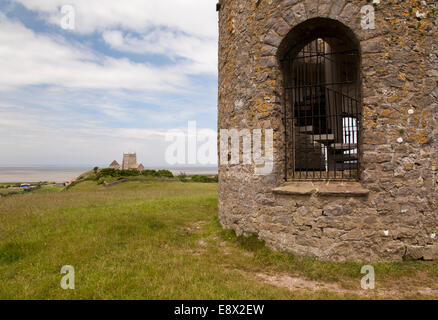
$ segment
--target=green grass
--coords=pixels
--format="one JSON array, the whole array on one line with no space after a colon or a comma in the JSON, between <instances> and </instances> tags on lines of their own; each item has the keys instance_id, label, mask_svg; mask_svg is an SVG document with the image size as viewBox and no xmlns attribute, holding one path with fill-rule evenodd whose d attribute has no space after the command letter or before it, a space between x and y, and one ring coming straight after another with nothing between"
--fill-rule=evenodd
<instances>
[{"instance_id":1,"label":"green grass","mask_svg":"<svg viewBox=\"0 0 438 320\"><path fill-rule=\"evenodd\" d=\"M361 265L353 263L327 263L272 251L254 237L237 237L233 232L222 230L217 219L217 184L146 181L127 182L113 187L98 186L92 180L78 184L67 191L51 190L0 199L0 299L326 299L359 298L358 294L333 292L322 290L313 291L301 289L291 290L263 282L257 277L257 273L272 274L285 274L332 283L338 283L347 288L359 285L361 277L360 271ZM377 275L383 284L394 279L413 279L420 271L426 283L437 280L436 264L413 263L381 264L376 266ZM60 270L63 265L73 265L76 275L76 290L62 290L60 286L61 275Z\"/></svg>"},{"instance_id":2,"label":"green grass","mask_svg":"<svg viewBox=\"0 0 438 320\"><path fill-rule=\"evenodd\" d=\"M7 196L11 196L22 195L28 193L49 193L58 192L64 190L64 187L54 186L56 185L51 184L47 184L45 185L37 186L37 187L30 189L26 190L19 188L0 188L0 196L6 197Z\"/></svg>"},{"instance_id":3,"label":"green grass","mask_svg":"<svg viewBox=\"0 0 438 320\"><path fill-rule=\"evenodd\" d=\"M11 189L7 188L9 189L0 189L0 196L8 196L12 195L21 194L25 192L21 190Z\"/></svg>"}]
</instances>

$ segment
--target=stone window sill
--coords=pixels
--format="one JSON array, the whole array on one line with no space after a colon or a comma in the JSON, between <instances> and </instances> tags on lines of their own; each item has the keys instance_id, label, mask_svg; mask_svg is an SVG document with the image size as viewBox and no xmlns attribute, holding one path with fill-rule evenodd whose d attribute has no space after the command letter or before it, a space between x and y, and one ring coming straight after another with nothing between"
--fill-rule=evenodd
<instances>
[{"instance_id":1,"label":"stone window sill","mask_svg":"<svg viewBox=\"0 0 438 320\"><path fill-rule=\"evenodd\" d=\"M359 197L365 197L369 195L369 190L365 189L359 182L288 182L272 190L275 194L289 195L311 195L313 194L321 196L336 196Z\"/></svg>"}]
</instances>

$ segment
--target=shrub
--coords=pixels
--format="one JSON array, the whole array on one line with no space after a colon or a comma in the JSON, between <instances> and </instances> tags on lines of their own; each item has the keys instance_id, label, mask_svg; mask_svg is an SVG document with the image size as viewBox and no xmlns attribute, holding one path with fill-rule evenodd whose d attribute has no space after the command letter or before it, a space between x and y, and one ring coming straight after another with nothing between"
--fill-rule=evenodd
<instances>
[{"instance_id":1,"label":"shrub","mask_svg":"<svg viewBox=\"0 0 438 320\"><path fill-rule=\"evenodd\" d=\"M119 174L120 172L119 176L123 176L127 177L134 176L140 176L141 174L141 172L135 169L131 169L127 170L118 170Z\"/></svg>"},{"instance_id":2,"label":"shrub","mask_svg":"<svg viewBox=\"0 0 438 320\"><path fill-rule=\"evenodd\" d=\"M118 170L111 168L105 168L107 169L103 169L99 172L98 176L102 177L105 176L109 176L114 177L118 175Z\"/></svg>"},{"instance_id":3,"label":"shrub","mask_svg":"<svg viewBox=\"0 0 438 320\"><path fill-rule=\"evenodd\" d=\"M187 176L184 172L180 172L179 177L178 175L178 179L182 182L187 182L188 180Z\"/></svg>"},{"instance_id":4,"label":"shrub","mask_svg":"<svg viewBox=\"0 0 438 320\"><path fill-rule=\"evenodd\" d=\"M158 170L157 175L159 177L168 178L172 178L174 177L172 173L168 170Z\"/></svg>"},{"instance_id":5,"label":"shrub","mask_svg":"<svg viewBox=\"0 0 438 320\"><path fill-rule=\"evenodd\" d=\"M144 170L140 173L144 176L151 177L156 177L157 175L157 171L155 170Z\"/></svg>"},{"instance_id":6,"label":"shrub","mask_svg":"<svg viewBox=\"0 0 438 320\"><path fill-rule=\"evenodd\" d=\"M191 177L191 181L195 182L206 183L211 183L218 182L218 178L217 175L212 177L211 176L201 175L195 175Z\"/></svg>"}]
</instances>

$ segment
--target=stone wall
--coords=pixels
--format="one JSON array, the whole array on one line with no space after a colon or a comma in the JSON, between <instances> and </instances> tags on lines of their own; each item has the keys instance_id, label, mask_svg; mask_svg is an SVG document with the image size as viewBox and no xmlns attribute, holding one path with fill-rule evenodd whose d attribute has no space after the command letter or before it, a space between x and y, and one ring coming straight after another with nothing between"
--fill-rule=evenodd
<instances>
[{"instance_id":1,"label":"stone wall","mask_svg":"<svg viewBox=\"0 0 438 320\"><path fill-rule=\"evenodd\" d=\"M221 0L219 14L219 74L218 129L245 129L272 128L274 132L274 172L270 175L255 175L255 166L219 164L219 219L224 228L233 229L239 234L256 234L271 247L301 255L313 256L323 260L396 261L404 258L429 259L437 256L438 212L437 201L438 179L438 1L396 1L382 0L376 7L376 29L364 30L361 26L361 9L369 1L317 0L261 0L257 7L257 1L241 0ZM361 188L368 192L320 192L317 184L307 184L288 192L275 192L284 182L284 136L282 95L283 82L279 59L283 45L293 45L294 37L288 37L300 23L319 17L339 21L349 29L360 45L362 60L362 86L363 106L361 147ZM335 190L350 187L332 181Z\"/></svg>"}]
</instances>

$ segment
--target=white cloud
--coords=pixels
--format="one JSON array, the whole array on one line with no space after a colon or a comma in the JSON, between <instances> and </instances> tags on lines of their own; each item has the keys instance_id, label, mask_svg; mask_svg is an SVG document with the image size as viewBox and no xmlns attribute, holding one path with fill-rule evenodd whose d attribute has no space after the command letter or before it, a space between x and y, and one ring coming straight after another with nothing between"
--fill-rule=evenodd
<instances>
[{"instance_id":1,"label":"white cloud","mask_svg":"<svg viewBox=\"0 0 438 320\"><path fill-rule=\"evenodd\" d=\"M176 32L159 30L154 30L149 32L145 35L138 37L131 35L124 35L121 31L115 30L103 32L103 39L112 47L120 51L139 53L149 53L165 55L174 58L181 57L193 62L192 66L187 66L187 70L193 73L200 73L204 72L212 74L216 73L217 67L217 39L207 39Z\"/></svg>"},{"instance_id":2,"label":"white cloud","mask_svg":"<svg viewBox=\"0 0 438 320\"><path fill-rule=\"evenodd\" d=\"M121 89L156 90L179 90L190 87L190 82L186 75L195 74L206 70L198 67L198 63L188 62L167 66L155 66L151 64L133 62L125 58L116 59L96 53L77 43L68 43L64 40L34 33L18 22L13 22L0 14L0 71L0 89L11 88L28 85L52 85L76 88Z\"/></svg>"},{"instance_id":3,"label":"white cloud","mask_svg":"<svg viewBox=\"0 0 438 320\"><path fill-rule=\"evenodd\" d=\"M215 5L218 0L130 0L126 1L116 0L107 0L103 1L91 0L16 0L14 1L23 4L26 8L46 14L53 24L59 24L62 16L59 9L64 5L68 4L73 6L76 11L76 27L78 32L89 33L97 31L100 32L110 29L119 28L139 32L145 32L151 27L165 27L179 30L186 33L206 37L216 37L217 23L217 14L215 11Z\"/></svg>"},{"instance_id":4,"label":"white cloud","mask_svg":"<svg viewBox=\"0 0 438 320\"><path fill-rule=\"evenodd\" d=\"M114 48L121 51L140 53L153 53L160 54L174 58L181 57L193 62L185 65L185 71L196 74L202 72L216 74L217 66L217 14L215 10L215 4L217 0L129 0L129 4L119 0L92 1L88 0L33 0L15 0L31 10L38 11L46 20L55 25L59 25L62 18L61 7L67 3L75 8L76 33L101 33L106 42ZM129 33L134 33L141 36L134 37ZM128 35L124 35L120 30L124 30Z\"/></svg>"}]
</instances>

